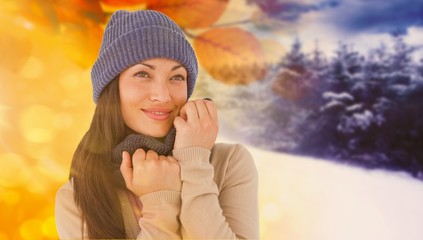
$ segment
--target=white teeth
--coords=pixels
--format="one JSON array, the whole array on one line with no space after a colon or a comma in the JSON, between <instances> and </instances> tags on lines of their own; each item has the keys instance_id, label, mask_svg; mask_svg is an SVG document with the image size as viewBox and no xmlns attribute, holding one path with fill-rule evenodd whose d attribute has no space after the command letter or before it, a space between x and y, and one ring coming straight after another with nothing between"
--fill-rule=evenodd
<instances>
[{"instance_id":1,"label":"white teeth","mask_svg":"<svg viewBox=\"0 0 423 240\"><path fill-rule=\"evenodd\" d=\"M152 112L153 114L160 115L164 115L166 113L164 112Z\"/></svg>"}]
</instances>

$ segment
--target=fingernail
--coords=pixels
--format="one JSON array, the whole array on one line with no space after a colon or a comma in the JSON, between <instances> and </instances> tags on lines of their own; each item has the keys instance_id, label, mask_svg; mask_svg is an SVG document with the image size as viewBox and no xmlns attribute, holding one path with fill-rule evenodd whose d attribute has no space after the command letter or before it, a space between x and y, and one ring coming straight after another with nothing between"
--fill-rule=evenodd
<instances>
[{"instance_id":1,"label":"fingernail","mask_svg":"<svg viewBox=\"0 0 423 240\"><path fill-rule=\"evenodd\" d=\"M214 100L208 97L204 97L206 98L203 98L203 100L212 101Z\"/></svg>"}]
</instances>

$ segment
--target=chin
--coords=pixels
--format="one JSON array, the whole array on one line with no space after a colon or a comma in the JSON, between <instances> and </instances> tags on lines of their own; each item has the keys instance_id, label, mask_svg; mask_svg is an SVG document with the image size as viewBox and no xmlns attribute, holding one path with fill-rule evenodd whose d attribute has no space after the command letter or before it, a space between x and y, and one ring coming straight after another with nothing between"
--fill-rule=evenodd
<instances>
[{"instance_id":1,"label":"chin","mask_svg":"<svg viewBox=\"0 0 423 240\"><path fill-rule=\"evenodd\" d=\"M146 131L139 130L135 132L142 134L156 138L162 138L166 136L170 130L170 126L169 128L153 129L151 129L151 128Z\"/></svg>"}]
</instances>

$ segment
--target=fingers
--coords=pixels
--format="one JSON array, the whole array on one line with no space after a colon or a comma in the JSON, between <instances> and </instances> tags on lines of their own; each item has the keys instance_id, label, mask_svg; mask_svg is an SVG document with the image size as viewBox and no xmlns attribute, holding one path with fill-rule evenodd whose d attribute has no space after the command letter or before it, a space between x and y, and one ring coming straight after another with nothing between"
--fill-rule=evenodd
<instances>
[{"instance_id":1,"label":"fingers","mask_svg":"<svg viewBox=\"0 0 423 240\"><path fill-rule=\"evenodd\" d=\"M180 168L179 163L173 158L162 155L159 156L156 151L150 150L146 152L142 149L137 149L132 157L132 163L131 160L131 156L126 150L122 154L122 162L120 166L120 172L121 172L127 188L137 196L139 197L152 192L162 190L181 191Z\"/></svg>"},{"instance_id":2,"label":"fingers","mask_svg":"<svg viewBox=\"0 0 423 240\"><path fill-rule=\"evenodd\" d=\"M207 108L204 100L201 100L199 99L194 101L195 105L196 109L197 107L198 117L200 120L201 121L210 119L210 115Z\"/></svg>"},{"instance_id":3,"label":"fingers","mask_svg":"<svg viewBox=\"0 0 423 240\"><path fill-rule=\"evenodd\" d=\"M214 121L217 121L217 113L214 101L197 99L198 100L187 102L181 109L180 113L180 117L189 122L192 122L197 120L198 119L202 120L210 118Z\"/></svg>"},{"instance_id":4,"label":"fingers","mask_svg":"<svg viewBox=\"0 0 423 240\"><path fill-rule=\"evenodd\" d=\"M133 168L136 168L140 166L141 162L145 160L146 158L146 154L144 150L140 148L136 150L132 157L132 162ZM129 156L129 153L128 154Z\"/></svg>"},{"instance_id":5,"label":"fingers","mask_svg":"<svg viewBox=\"0 0 423 240\"><path fill-rule=\"evenodd\" d=\"M128 152L124 151L122 154L122 162L120 166L120 170L125 182L126 186L128 187L131 185L133 177L133 172L132 165L130 157L130 155Z\"/></svg>"},{"instance_id":6,"label":"fingers","mask_svg":"<svg viewBox=\"0 0 423 240\"><path fill-rule=\"evenodd\" d=\"M167 156L167 159L171 162L179 163L178 162L173 156L172 156Z\"/></svg>"},{"instance_id":7,"label":"fingers","mask_svg":"<svg viewBox=\"0 0 423 240\"><path fill-rule=\"evenodd\" d=\"M218 116L216 107L214 102L212 101L207 100L205 101L204 102L204 103L206 106L209 114L212 120L217 123L218 121Z\"/></svg>"},{"instance_id":8,"label":"fingers","mask_svg":"<svg viewBox=\"0 0 423 240\"><path fill-rule=\"evenodd\" d=\"M209 100L195 100L195 105L197 108L200 121L206 127L216 127L217 129L218 124L218 120L217 111L214 102Z\"/></svg>"},{"instance_id":9,"label":"fingers","mask_svg":"<svg viewBox=\"0 0 423 240\"><path fill-rule=\"evenodd\" d=\"M152 150L148 150L147 154L146 152L145 160L158 160L159 158L158 154L154 151Z\"/></svg>"},{"instance_id":10,"label":"fingers","mask_svg":"<svg viewBox=\"0 0 423 240\"><path fill-rule=\"evenodd\" d=\"M194 123L194 124L198 122L199 117L197 109L195 103L192 101L190 101L186 103L183 108L184 108L187 116L186 117L188 123Z\"/></svg>"}]
</instances>

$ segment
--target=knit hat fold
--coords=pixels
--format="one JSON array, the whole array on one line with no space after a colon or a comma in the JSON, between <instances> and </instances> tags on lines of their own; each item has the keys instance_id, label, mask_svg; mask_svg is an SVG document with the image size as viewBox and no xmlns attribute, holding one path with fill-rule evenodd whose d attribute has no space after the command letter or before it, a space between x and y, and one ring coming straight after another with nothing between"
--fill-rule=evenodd
<instances>
[{"instance_id":1,"label":"knit hat fold","mask_svg":"<svg viewBox=\"0 0 423 240\"><path fill-rule=\"evenodd\" d=\"M94 64L91 73L93 89L93 97L96 104L102 91L112 79L119 75L122 71L131 66L148 59L155 58L165 58L174 60L182 64L186 69L188 74L187 91L187 98L191 96L198 73L198 63L193 49L185 37L181 28L175 22L165 15L156 11L146 10L131 12L121 10L114 13L106 26L98 58Z\"/></svg>"}]
</instances>

